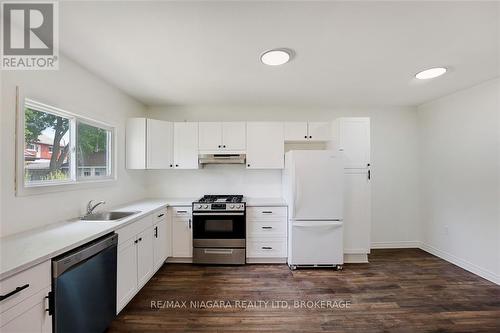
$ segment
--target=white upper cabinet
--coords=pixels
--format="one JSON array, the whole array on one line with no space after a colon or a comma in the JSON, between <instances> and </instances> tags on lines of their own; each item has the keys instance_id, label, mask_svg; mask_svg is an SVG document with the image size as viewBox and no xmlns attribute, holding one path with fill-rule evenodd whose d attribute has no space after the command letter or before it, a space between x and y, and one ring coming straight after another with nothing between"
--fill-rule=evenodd
<instances>
[{"instance_id":1,"label":"white upper cabinet","mask_svg":"<svg viewBox=\"0 0 500 333\"><path fill-rule=\"evenodd\" d=\"M246 147L246 122L222 122L222 142L224 150L235 151L245 151Z\"/></svg>"},{"instance_id":2,"label":"white upper cabinet","mask_svg":"<svg viewBox=\"0 0 500 333\"><path fill-rule=\"evenodd\" d=\"M370 163L370 119L367 117L348 117L337 119L334 123L333 131L334 133L334 143L344 155L345 159L345 168L350 168L358 169L367 168Z\"/></svg>"},{"instance_id":3,"label":"white upper cabinet","mask_svg":"<svg viewBox=\"0 0 500 333\"><path fill-rule=\"evenodd\" d=\"M168 169L173 168L173 151L174 147L173 138L173 123L169 122L151 119L147 119L147 150L146 154L147 158L147 169Z\"/></svg>"},{"instance_id":4,"label":"white upper cabinet","mask_svg":"<svg viewBox=\"0 0 500 333\"><path fill-rule=\"evenodd\" d=\"M174 167L177 169L198 169L198 122L174 122Z\"/></svg>"},{"instance_id":5,"label":"white upper cabinet","mask_svg":"<svg viewBox=\"0 0 500 333\"><path fill-rule=\"evenodd\" d=\"M247 122L247 168L252 169L280 169L284 168L284 127L282 122Z\"/></svg>"},{"instance_id":6,"label":"white upper cabinet","mask_svg":"<svg viewBox=\"0 0 500 333\"><path fill-rule=\"evenodd\" d=\"M331 126L329 122L284 122L284 137L285 141L301 142L316 141L328 141L331 139L330 132L330 126Z\"/></svg>"},{"instance_id":7,"label":"white upper cabinet","mask_svg":"<svg viewBox=\"0 0 500 333\"><path fill-rule=\"evenodd\" d=\"M126 126L126 169L146 169L146 118L128 118Z\"/></svg>"},{"instance_id":8,"label":"white upper cabinet","mask_svg":"<svg viewBox=\"0 0 500 333\"><path fill-rule=\"evenodd\" d=\"M308 122L308 139L314 141L327 141L331 140L331 124L328 122Z\"/></svg>"},{"instance_id":9,"label":"white upper cabinet","mask_svg":"<svg viewBox=\"0 0 500 333\"><path fill-rule=\"evenodd\" d=\"M203 152L237 151L241 152L245 151L246 145L246 122L199 122L199 150Z\"/></svg>"},{"instance_id":10,"label":"white upper cabinet","mask_svg":"<svg viewBox=\"0 0 500 333\"><path fill-rule=\"evenodd\" d=\"M199 150L204 151L211 151L218 150L222 148L222 127L220 122L199 122Z\"/></svg>"},{"instance_id":11,"label":"white upper cabinet","mask_svg":"<svg viewBox=\"0 0 500 333\"><path fill-rule=\"evenodd\" d=\"M131 118L127 120L126 133L126 167L129 169L169 169L173 167L173 123L159 120L140 118Z\"/></svg>"},{"instance_id":12,"label":"white upper cabinet","mask_svg":"<svg viewBox=\"0 0 500 333\"><path fill-rule=\"evenodd\" d=\"M285 141L307 141L308 137L308 123L306 122L285 122L284 125L284 137Z\"/></svg>"}]
</instances>

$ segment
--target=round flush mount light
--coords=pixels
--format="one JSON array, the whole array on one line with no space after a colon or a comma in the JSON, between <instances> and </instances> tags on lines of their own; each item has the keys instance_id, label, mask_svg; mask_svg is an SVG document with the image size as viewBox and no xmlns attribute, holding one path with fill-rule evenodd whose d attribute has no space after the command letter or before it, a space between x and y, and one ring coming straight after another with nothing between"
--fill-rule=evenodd
<instances>
[{"instance_id":1,"label":"round flush mount light","mask_svg":"<svg viewBox=\"0 0 500 333\"><path fill-rule=\"evenodd\" d=\"M270 66L277 66L282 65L290 61L292 57L293 53L293 51L289 49L286 49L283 48L279 49L275 49L269 50L261 54L260 58L262 63L263 63Z\"/></svg>"},{"instance_id":2,"label":"round flush mount light","mask_svg":"<svg viewBox=\"0 0 500 333\"><path fill-rule=\"evenodd\" d=\"M438 77L446 73L447 69L443 67L434 67L436 68L431 68L420 72L415 75L416 78L422 80L430 79Z\"/></svg>"}]
</instances>

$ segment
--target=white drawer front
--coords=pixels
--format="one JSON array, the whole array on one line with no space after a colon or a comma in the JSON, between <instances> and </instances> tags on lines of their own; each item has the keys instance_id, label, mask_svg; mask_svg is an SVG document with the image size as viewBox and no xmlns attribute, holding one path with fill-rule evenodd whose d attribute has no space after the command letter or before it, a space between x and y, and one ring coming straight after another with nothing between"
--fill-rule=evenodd
<instances>
[{"instance_id":1,"label":"white drawer front","mask_svg":"<svg viewBox=\"0 0 500 333\"><path fill-rule=\"evenodd\" d=\"M251 238L252 237L286 237L287 234L286 221L281 220L267 221L254 220L252 221L247 221L247 237Z\"/></svg>"},{"instance_id":2,"label":"white drawer front","mask_svg":"<svg viewBox=\"0 0 500 333\"><path fill-rule=\"evenodd\" d=\"M287 208L285 207L248 207L247 210L247 218L252 219L265 219L270 218L281 217L286 218L287 214Z\"/></svg>"},{"instance_id":3,"label":"white drawer front","mask_svg":"<svg viewBox=\"0 0 500 333\"><path fill-rule=\"evenodd\" d=\"M158 211L153 214L153 224L155 224L159 222L167 219L167 210L168 209L164 208Z\"/></svg>"},{"instance_id":4,"label":"white drawer front","mask_svg":"<svg viewBox=\"0 0 500 333\"><path fill-rule=\"evenodd\" d=\"M286 257L286 239L247 239L247 257L264 258L282 257Z\"/></svg>"},{"instance_id":5,"label":"white drawer front","mask_svg":"<svg viewBox=\"0 0 500 333\"><path fill-rule=\"evenodd\" d=\"M184 207L178 206L180 207L172 207L173 215L175 217L191 217L192 213L192 207Z\"/></svg>"},{"instance_id":6,"label":"white drawer front","mask_svg":"<svg viewBox=\"0 0 500 333\"><path fill-rule=\"evenodd\" d=\"M23 288L22 290L16 293L0 302L0 313L5 311L14 306L43 289L51 285L51 261L49 260L44 262L10 277L5 279L0 282L0 294L5 295L17 289L15 288Z\"/></svg>"},{"instance_id":7,"label":"white drawer front","mask_svg":"<svg viewBox=\"0 0 500 333\"><path fill-rule=\"evenodd\" d=\"M153 220L152 215L147 215L139 220L135 221L128 225L115 231L118 235L118 245L119 245L133 237L147 228L153 224Z\"/></svg>"}]
</instances>

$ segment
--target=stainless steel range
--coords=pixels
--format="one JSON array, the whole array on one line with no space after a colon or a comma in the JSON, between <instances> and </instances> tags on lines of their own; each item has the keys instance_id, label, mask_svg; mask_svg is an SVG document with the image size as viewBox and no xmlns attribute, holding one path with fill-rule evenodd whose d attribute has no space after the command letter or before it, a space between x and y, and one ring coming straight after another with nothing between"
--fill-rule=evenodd
<instances>
[{"instance_id":1,"label":"stainless steel range","mask_svg":"<svg viewBox=\"0 0 500 333\"><path fill-rule=\"evenodd\" d=\"M242 195L205 195L204 197L193 203L193 263L204 264L245 264L246 230L246 206Z\"/></svg>"}]
</instances>

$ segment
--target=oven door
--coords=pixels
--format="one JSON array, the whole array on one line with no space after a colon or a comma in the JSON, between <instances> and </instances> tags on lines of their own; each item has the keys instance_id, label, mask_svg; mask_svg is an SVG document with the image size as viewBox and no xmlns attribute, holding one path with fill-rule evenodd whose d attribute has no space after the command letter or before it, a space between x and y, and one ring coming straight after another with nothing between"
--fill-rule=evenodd
<instances>
[{"instance_id":1,"label":"oven door","mask_svg":"<svg viewBox=\"0 0 500 333\"><path fill-rule=\"evenodd\" d=\"M222 240L241 239L245 239L246 228L245 225L245 212L193 212L193 239L204 240Z\"/></svg>"}]
</instances>

